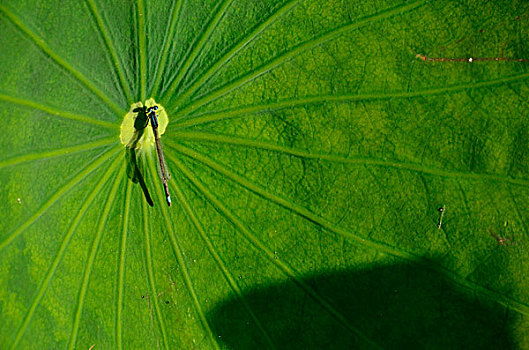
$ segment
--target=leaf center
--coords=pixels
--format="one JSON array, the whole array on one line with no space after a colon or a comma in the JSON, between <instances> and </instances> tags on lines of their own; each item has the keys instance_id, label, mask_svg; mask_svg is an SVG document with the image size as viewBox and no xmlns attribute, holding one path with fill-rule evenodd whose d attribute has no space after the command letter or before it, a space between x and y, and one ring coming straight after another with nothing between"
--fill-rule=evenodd
<instances>
[{"instance_id":1,"label":"leaf center","mask_svg":"<svg viewBox=\"0 0 529 350\"><path fill-rule=\"evenodd\" d=\"M132 104L128 112L124 117L120 127L120 135L121 143L126 147L144 151L148 150L155 146L155 139L152 128L147 127L148 123L147 119L144 124L137 119L141 115L133 110L144 106L141 101ZM158 130L160 137L165 131L169 121L167 114L165 111L164 107L159 104L152 98L145 101L145 106L148 107L158 106L157 114L159 123Z\"/></svg>"}]
</instances>

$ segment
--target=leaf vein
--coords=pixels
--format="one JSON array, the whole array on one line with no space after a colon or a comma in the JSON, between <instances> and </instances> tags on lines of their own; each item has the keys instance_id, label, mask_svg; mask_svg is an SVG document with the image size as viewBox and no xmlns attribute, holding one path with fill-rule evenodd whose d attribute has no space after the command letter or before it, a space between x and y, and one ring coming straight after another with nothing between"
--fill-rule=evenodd
<instances>
[{"instance_id":1,"label":"leaf vein","mask_svg":"<svg viewBox=\"0 0 529 350\"><path fill-rule=\"evenodd\" d=\"M118 292L116 318L116 337L118 350L123 349L122 328L122 316L124 293L124 285L125 267L127 240L130 210L132 185L131 181L127 181L126 191L126 195L124 200L123 221L120 251L119 261L118 280L117 284L118 286Z\"/></svg>"},{"instance_id":2,"label":"leaf vein","mask_svg":"<svg viewBox=\"0 0 529 350\"><path fill-rule=\"evenodd\" d=\"M201 34L201 37L196 45L193 49L190 54L186 59L184 63L180 68L178 74L170 85L166 94L163 95L172 95L181 83L182 79L185 75L189 73L192 64L209 38L211 34L223 17L232 0L225 0L222 4L219 1L219 6L220 6L215 15Z\"/></svg>"},{"instance_id":3,"label":"leaf vein","mask_svg":"<svg viewBox=\"0 0 529 350\"><path fill-rule=\"evenodd\" d=\"M401 98L411 98L432 96L472 89L476 89L504 84L514 83L529 78L529 71L528 73L469 83L429 89L411 92L403 91L388 93L337 95L310 96L299 98L257 105L249 105L236 108L217 111L208 112L200 114L195 118L190 118L187 116L181 116L173 121L181 128L227 119L243 115L248 115L253 113L276 110L306 105L328 103L340 103L366 101L381 100L387 100Z\"/></svg>"},{"instance_id":4,"label":"leaf vein","mask_svg":"<svg viewBox=\"0 0 529 350\"><path fill-rule=\"evenodd\" d=\"M171 246L177 260L184 281L193 301L194 306L200 318L201 322L213 345L217 348L219 348L214 335L205 316L205 314L199 302L184 261L183 255L173 230L166 207L162 205L161 210L164 218L164 222L168 233L171 244ZM157 189L158 197L160 198L160 202L163 202L161 185L158 182ZM151 158L149 164L151 172L156 173L156 166Z\"/></svg>"},{"instance_id":5,"label":"leaf vein","mask_svg":"<svg viewBox=\"0 0 529 350\"><path fill-rule=\"evenodd\" d=\"M112 123L100 120L95 119L91 117L83 115L71 113L69 112L56 109L43 105L39 103L19 98L10 96L4 94L0 94L0 100L1 100L26 107L40 110L52 116L66 119L84 123L94 125L100 126L108 129L115 130L119 129L119 125Z\"/></svg>"},{"instance_id":6,"label":"leaf vein","mask_svg":"<svg viewBox=\"0 0 529 350\"><path fill-rule=\"evenodd\" d=\"M52 264L48 270L44 279L40 284L36 295L30 307L27 311L23 319L23 321L16 334L15 340L12 347L14 349L16 348L32 318L34 313L46 291L48 286L51 281L60 262L78 225L85 215L89 207L92 203L96 196L101 190L103 186L110 177L113 171L116 167L120 159L118 156L109 167L106 172L93 189L78 211L76 216L71 223L67 232L67 233L63 239L58 252Z\"/></svg>"},{"instance_id":7,"label":"leaf vein","mask_svg":"<svg viewBox=\"0 0 529 350\"><path fill-rule=\"evenodd\" d=\"M221 165L195 151L189 149L181 145L173 145L173 149L207 166L222 175L259 196L270 201L319 226L342 236L350 239L358 244L389 255L405 260L412 261L436 272L441 273L456 284L466 289L478 292L487 297L491 300L495 300L501 304L516 310L525 315L529 315L529 304L511 298L468 280L452 271L440 266L433 265L414 254L398 248L390 246L384 243L373 240L365 239L334 224L305 208L298 205L279 196L268 192L264 189ZM174 157L170 160L177 162Z\"/></svg>"},{"instance_id":8,"label":"leaf vein","mask_svg":"<svg viewBox=\"0 0 529 350\"><path fill-rule=\"evenodd\" d=\"M271 349L275 348L272 339L249 305L247 301L232 275L222 260L217 250L209 238L200 222L194 213L188 200L179 186L176 181L171 181L171 185L185 212L188 219L198 232L201 238L206 245L207 249L224 276L233 291L256 325Z\"/></svg>"},{"instance_id":9,"label":"leaf vein","mask_svg":"<svg viewBox=\"0 0 529 350\"><path fill-rule=\"evenodd\" d=\"M6 7L4 5L0 5L0 11L4 13L9 20L24 33L25 33L27 37L47 55L61 67L73 76L93 93L113 111L120 116L124 114L124 110L111 100L98 88L79 71L73 67L65 60L57 54L46 44L44 40L39 37L33 32L17 17Z\"/></svg>"},{"instance_id":10,"label":"leaf vein","mask_svg":"<svg viewBox=\"0 0 529 350\"><path fill-rule=\"evenodd\" d=\"M178 105L195 92L206 81L218 71L222 67L235 55L252 41L262 32L268 27L298 4L301 0L292 0L281 7L271 16L254 29L250 34L240 41L228 52L213 65L179 97L175 104Z\"/></svg>"},{"instance_id":11,"label":"leaf vein","mask_svg":"<svg viewBox=\"0 0 529 350\"><path fill-rule=\"evenodd\" d=\"M122 179L124 178L125 166L126 162L122 160L122 167L114 181L114 183L111 189L104 208L101 214L98 226L87 263L86 262L84 275L79 293L75 316L69 342L69 349L74 349L76 343L82 311L84 307L86 295L90 281L93 265L100 248L100 244L104 231L104 224L105 224L112 206L116 197L117 191Z\"/></svg>"},{"instance_id":12,"label":"leaf vein","mask_svg":"<svg viewBox=\"0 0 529 350\"><path fill-rule=\"evenodd\" d=\"M138 45L140 64L140 100L145 102L146 96L146 80L147 70L146 47L146 40L145 15L146 17L145 6L143 0L137 0L138 14Z\"/></svg>"},{"instance_id":13,"label":"leaf vein","mask_svg":"<svg viewBox=\"0 0 529 350\"><path fill-rule=\"evenodd\" d=\"M205 95L194 101L178 112L177 116L185 115L198 108L217 99L222 96L244 85L303 52L332 40L347 32L380 20L412 10L424 4L426 0L419 0L412 3L398 6L378 12L354 22L334 29L316 38L311 39L300 44L276 57L254 70L240 77L212 92ZM177 106L171 105L169 110L174 110Z\"/></svg>"},{"instance_id":14,"label":"leaf vein","mask_svg":"<svg viewBox=\"0 0 529 350\"><path fill-rule=\"evenodd\" d=\"M133 101L132 94L129 86L126 81L120 62L117 56L116 50L113 44L109 33L106 28L104 21L100 15L94 0L85 0L96 23L99 31L111 56L112 61L120 82L121 87L125 93L125 97L130 105Z\"/></svg>"},{"instance_id":15,"label":"leaf vein","mask_svg":"<svg viewBox=\"0 0 529 350\"><path fill-rule=\"evenodd\" d=\"M56 149L52 151L37 153L26 154L22 156L10 158L2 161L0 161L0 168L8 167L16 165L27 162L38 160L49 159L62 156L68 156L78 152L81 152L98 148L111 145L117 142L115 137L111 137L109 138L104 138L96 141L64 148Z\"/></svg>"},{"instance_id":16,"label":"leaf vein","mask_svg":"<svg viewBox=\"0 0 529 350\"><path fill-rule=\"evenodd\" d=\"M174 3L168 28L164 37L164 40L162 45L163 49L158 61L156 70L155 75L156 76L151 95L156 96L158 92L161 81L166 64L167 58L169 52L170 42L174 35L176 24L181 14L182 0L177 0Z\"/></svg>"},{"instance_id":17,"label":"leaf vein","mask_svg":"<svg viewBox=\"0 0 529 350\"><path fill-rule=\"evenodd\" d=\"M281 271L287 276L291 278L303 291L324 308L327 312L352 333L356 335L372 347L380 348L381 347L355 327L351 325L345 317L320 295L309 285L297 277L295 271L283 261L276 259L274 253L270 250L258 239L252 233L233 212L228 209L218 198L211 193L197 177L178 160L169 154L169 156L176 165L180 171L207 199L219 213L225 217L227 221L231 223L248 241L256 249L262 251L269 260Z\"/></svg>"},{"instance_id":18,"label":"leaf vein","mask_svg":"<svg viewBox=\"0 0 529 350\"><path fill-rule=\"evenodd\" d=\"M485 180L495 182L502 182L525 187L529 187L529 180L522 178L512 178L505 175L498 175L478 173L466 172L454 170L446 170L428 166L413 163L409 163L393 160L364 157L347 158L339 155L313 153L280 145L255 140L251 140L225 135L201 132L191 132L183 131L174 133L177 139L194 140L219 143L224 143L239 146L251 147L285 154L307 159L315 159L325 161L349 164L368 165L400 169L444 177L449 178L460 178ZM166 144L176 147L176 145L167 139Z\"/></svg>"},{"instance_id":19,"label":"leaf vein","mask_svg":"<svg viewBox=\"0 0 529 350\"><path fill-rule=\"evenodd\" d=\"M118 152L118 146L105 152L81 171L71 180L51 196L47 202L43 205L28 219L10 234L0 244L0 251L2 250L21 234L24 230L32 224L65 194L72 189L75 185L94 171L103 163L112 156Z\"/></svg>"}]
</instances>

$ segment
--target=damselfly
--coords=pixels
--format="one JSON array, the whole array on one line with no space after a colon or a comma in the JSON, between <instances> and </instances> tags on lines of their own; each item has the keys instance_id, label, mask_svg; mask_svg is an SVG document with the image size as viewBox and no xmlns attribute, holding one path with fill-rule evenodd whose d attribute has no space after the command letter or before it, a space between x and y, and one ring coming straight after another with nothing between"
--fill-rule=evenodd
<instances>
[{"instance_id":1,"label":"damselfly","mask_svg":"<svg viewBox=\"0 0 529 350\"><path fill-rule=\"evenodd\" d=\"M144 106L133 109L133 111L138 113L137 119L138 117L142 123L144 118L146 118L145 125L150 122L155 139L156 146L157 150L159 167L159 174L162 181L167 202L168 206L171 206L172 202L169 194L168 183L170 176L167 165L166 164L162 146L159 136L158 131L158 125L159 127L158 118L156 112L159 108L157 106L149 107Z\"/></svg>"}]
</instances>

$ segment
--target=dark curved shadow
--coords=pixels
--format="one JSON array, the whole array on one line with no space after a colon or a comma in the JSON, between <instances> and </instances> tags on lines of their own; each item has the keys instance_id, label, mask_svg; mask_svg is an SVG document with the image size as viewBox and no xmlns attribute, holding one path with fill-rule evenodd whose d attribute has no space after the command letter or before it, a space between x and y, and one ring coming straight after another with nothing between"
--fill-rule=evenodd
<instances>
[{"instance_id":1,"label":"dark curved shadow","mask_svg":"<svg viewBox=\"0 0 529 350\"><path fill-rule=\"evenodd\" d=\"M516 347L511 335L511 326L514 321L505 308L493 302L482 300L455 286L439 274L414 263L401 265L379 266L358 271L344 271L304 277L302 281L311 287L337 311L343 316L350 327L358 330L366 337L382 348L391 349L510 349ZM293 282L289 281L243 292L243 297L259 320L275 347L282 349L361 349L373 347L353 332ZM236 349L260 349L269 347L262 332L257 326L238 297L233 297L215 308L208 316L211 325L219 340L229 347Z\"/></svg>"}]
</instances>

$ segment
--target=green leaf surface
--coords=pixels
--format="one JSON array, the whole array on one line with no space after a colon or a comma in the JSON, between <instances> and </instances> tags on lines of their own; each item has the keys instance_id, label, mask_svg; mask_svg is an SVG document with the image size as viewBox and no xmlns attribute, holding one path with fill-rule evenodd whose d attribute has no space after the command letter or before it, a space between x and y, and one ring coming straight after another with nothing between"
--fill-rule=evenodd
<instances>
[{"instance_id":1,"label":"green leaf surface","mask_svg":"<svg viewBox=\"0 0 529 350\"><path fill-rule=\"evenodd\" d=\"M528 112L529 4L525 1L456 1L242 0L106 1L1 0L0 7L0 115L3 127L0 148L0 348L152 349L231 348L477 348L529 348L529 123ZM172 178L169 184L174 206L166 207L162 185L157 176L155 147L147 150L141 159L155 207L148 206L140 186L127 179L125 148L120 142L120 124L132 104L152 97L165 108L170 122L161 139ZM421 60L422 54L434 58L517 58L525 61L487 60L470 62ZM437 226L444 206L442 226Z\"/></svg>"}]
</instances>

